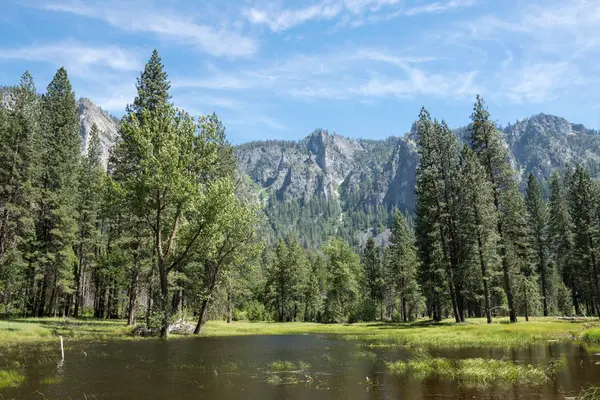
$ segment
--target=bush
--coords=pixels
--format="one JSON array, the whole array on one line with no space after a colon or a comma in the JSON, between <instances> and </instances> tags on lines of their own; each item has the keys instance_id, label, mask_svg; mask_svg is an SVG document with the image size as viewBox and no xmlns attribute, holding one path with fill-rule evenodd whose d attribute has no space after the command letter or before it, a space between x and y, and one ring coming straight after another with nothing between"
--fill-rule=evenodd
<instances>
[{"instance_id":1,"label":"bush","mask_svg":"<svg viewBox=\"0 0 600 400\"><path fill-rule=\"evenodd\" d=\"M247 319L251 321L263 321L267 319L266 311L264 305L256 300L253 300L245 304L245 310L247 315Z\"/></svg>"},{"instance_id":2,"label":"bush","mask_svg":"<svg viewBox=\"0 0 600 400\"><path fill-rule=\"evenodd\" d=\"M232 313L233 320L236 321L247 321L248 319L247 311L243 310L234 309Z\"/></svg>"}]
</instances>

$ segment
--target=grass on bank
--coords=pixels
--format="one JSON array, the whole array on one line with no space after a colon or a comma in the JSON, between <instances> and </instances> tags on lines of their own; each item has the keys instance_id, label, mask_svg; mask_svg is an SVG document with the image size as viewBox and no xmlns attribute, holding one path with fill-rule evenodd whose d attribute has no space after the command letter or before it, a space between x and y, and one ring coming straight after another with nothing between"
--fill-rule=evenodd
<instances>
[{"instance_id":1,"label":"grass on bank","mask_svg":"<svg viewBox=\"0 0 600 400\"><path fill-rule=\"evenodd\" d=\"M104 340L128 337L131 337L133 329L125 325L125 321L85 319L41 318L18 318L20 319L0 320L0 345L5 344L54 341L59 336L70 339L75 339Z\"/></svg>"},{"instance_id":2,"label":"grass on bank","mask_svg":"<svg viewBox=\"0 0 600 400\"><path fill-rule=\"evenodd\" d=\"M333 334L348 340L360 340L369 342L374 347L383 346L458 347L520 347L552 341L567 341L582 340L589 344L600 343L600 328L585 329L584 323L580 321L567 321L554 318L532 318L529 323L524 321L510 325L507 320L499 319L491 325L486 324L484 319L470 319L467 323L457 324L449 320L438 323L423 321L411 323L374 323L340 324L296 323L236 322L229 324L222 321L209 321L203 329L202 336L280 335L293 334ZM46 318L40 319L31 318L25 319L0 320L0 345L4 344L52 341L61 335L66 339L75 340L103 340L132 338L133 329L126 326L124 320L109 320Z\"/></svg>"}]
</instances>

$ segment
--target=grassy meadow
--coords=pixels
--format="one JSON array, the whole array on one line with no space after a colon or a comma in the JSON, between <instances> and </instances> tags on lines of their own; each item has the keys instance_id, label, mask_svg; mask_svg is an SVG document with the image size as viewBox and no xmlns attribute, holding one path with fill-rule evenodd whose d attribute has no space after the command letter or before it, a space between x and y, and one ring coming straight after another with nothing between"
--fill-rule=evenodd
<instances>
[{"instance_id":1,"label":"grassy meadow","mask_svg":"<svg viewBox=\"0 0 600 400\"><path fill-rule=\"evenodd\" d=\"M230 324L223 321L209 321L203 329L201 336L279 335L300 334L332 334L348 340L361 340L369 342L371 346L396 346L445 347L520 347L552 341L568 342L579 341L591 346L600 345L600 322L594 319L583 321L567 321L554 318L533 318L528 322L523 321L516 324L509 324L507 320L498 319L491 325L486 324L484 319L470 319L467 323L457 324L450 320L437 323L422 321L410 323L375 323L338 324L249 322L234 322ZM22 319L0 320L0 345L36 342L52 341L61 336L68 340L94 340L133 339L133 327L126 327L124 320L110 320L47 318L40 319ZM172 339L188 335L171 335Z\"/></svg>"}]
</instances>

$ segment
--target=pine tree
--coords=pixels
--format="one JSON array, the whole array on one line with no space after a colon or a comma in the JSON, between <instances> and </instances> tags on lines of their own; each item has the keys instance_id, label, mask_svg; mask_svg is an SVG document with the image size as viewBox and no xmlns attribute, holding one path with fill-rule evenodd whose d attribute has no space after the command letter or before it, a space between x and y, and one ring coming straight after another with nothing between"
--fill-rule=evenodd
<instances>
[{"instance_id":1,"label":"pine tree","mask_svg":"<svg viewBox=\"0 0 600 400\"><path fill-rule=\"evenodd\" d=\"M584 281L587 291L587 307L590 314L598 313L600 316L600 308L598 302L600 295L599 270L597 258L597 245L596 232L598 232L598 221L596 217L597 207L595 203L595 196L593 183L588 171L578 164L569 178L569 196L570 210L573 222L574 242L574 254L579 262L578 268Z\"/></svg>"},{"instance_id":2,"label":"pine tree","mask_svg":"<svg viewBox=\"0 0 600 400\"><path fill-rule=\"evenodd\" d=\"M278 322L294 321L297 315L299 304L304 292L304 280L306 276L307 263L305 257L297 239L293 236L289 236L285 240L281 238L275 252L275 259L268 271L267 288L272 304L275 308Z\"/></svg>"},{"instance_id":3,"label":"pine tree","mask_svg":"<svg viewBox=\"0 0 600 400\"><path fill-rule=\"evenodd\" d=\"M505 291L508 304L508 309L511 322L517 322L517 318L513 296L512 283L512 276L519 272L522 266L527 263L528 253L524 246L526 234L525 208L519 190L515 172L510 163L508 152L503 143L500 134L495 125L491 120L482 98L478 95L471 118L472 122L469 135L470 146L477 155L486 173L487 179L492 185L494 204L497 214L497 230L499 237L499 253L501 257Z\"/></svg>"},{"instance_id":4,"label":"pine tree","mask_svg":"<svg viewBox=\"0 0 600 400\"><path fill-rule=\"evenodd\" d=\"M363 285L368 302L373 306L381 305L383 298L384 286L382 262L374 239L370 237L367 242L362 255L363 277Z\"/></svg>"},{"instance_id":5,"label":"pine tree","mask_svg":"<svg viewBox=\"0 0 600 400\"><path fill-rule=\"evenodd\" d=\"M528 213L529 227L532 242L531 246L536 256L537 271L541 281L541 293L543 304L543 312L544 316L548 316L548 298L549 294L548 285L549 272L548 269L548 230L549 218L547 205L543 197L542 189L536 177L531 173L528 178L526 198L526 204Z\"/></svg>"},{"instance_id":6,"label":"pine tree","mask_svg":"<svg viewBox=\"0 0 600 400\"><path fill-rule=\"evenodd\" d=\"M417 277L418 259L413 236L409 229L402 212L396 211L391 231L390 244L387 262L387 267L395 294L399 298L401 317L402 321L407 322L412 314L410 310L415 308L415 304L419 296L419 290L417 282Z\"/></svg>"},{"instance_id":7,"label":"pine tree","mask_svg":"<svg viewBox=\"0 0 600 400\"><path fill-rule=\"evenodd\" d=\"M76 252L78 259L74 272L76 293L74 299L73 317L78 317L80 308L83 300L82 295L86 272L93 258L99 243L100 232L99 227L99 216L102 198L102 182L104 173L101 161L101 145L98 128L95 123L91 128L89 143L87 147L87 153L81 160L78 179L77 220L78 231L76 245Z\"/></svg>"},{"instance_id":8,"label":"pine tree","mask_svg":"<svg viewBox=\"0 0 600 400\"><path fill-rule=\"evenodd\" d=\"M423 108L419 116L417 146L421 158L416 174L417 217L419 221L417 225L425 232L421 237L425 240L418 243L422 246L421 254L430 253L422 260L426 269L437 269L434 264L440 266L445 272L445 282L448 288L453 312L456 322L464 322L465 314L465 307L461 282L459 278L461 262L460 261L461 247L457 228L458 156L458 142L455 136L444 122L432 121L428 112Z\"/></svg>"},{"instance_id":9,"label":"pine tree","mask_svg":"<svg viewBox=\"0 0 600 400\"><path fill-rule=\"evenodd\" d=\"M574 246L573 227L565 185L558 172L554 171L550 181L549 222L549 239L551 250L551 257L563 281L571 291L572 303L575 308L576 315L580 315L579 298L578 294L580 285L580 280L573 254Z\"/></svg>"},{"instance_id":10,"label":"pine tree","mask_svg":"<svg viewBox=\"0 0 600 400\"><path fill-rule=\"evenodd\" d=\"M460 229L465 247L465 262L474 264L479 266L483 291L484 311L488 323L492 322L490 287L495 270L497 255L496 251L497 245L497 236L496 232L497 216L494 208L492 187L486 179L485 171L479 162L476 155L466 144L461 151L460 186L461 211L460 220Z\"/></svg>"},{"instance_id":11,"label":"pine tree","mask_svg":"<svg viewBox=\"0 0 600 400\"><path fill-rule=\"evenodd\" d=\"M36 308L38 316L56 314L59 300L64 297L65 305L69 305L73 289L73 266L76 260L73 248L76 238L76 217L77 167L81 149L80 125L75 97L65 69L60 68L48 86L47 91L42 100L41 150L40 159L41 170L36 186L39 191L37 225L37 237L41 278L38 284L38 292L36 296Z\"/></svg>"},{"instance_id":12,"label":"pine tree","mask_svg":"<svg viewBox=\"0 0 600 400\"><path fill-rule=\"evenodd\" d=\"M137 80L137 95L132 104L127 106L127 113L135 113L138 120L142 121L144 111L153 112L167 104L171 98L169 91L171 86L166 71L164 71L162 61L156 49L154 49L150 58L146 64L144 70L141 75Z\"/></svg>"},{"instance_id":13,"label":"pine tree","mask_svg":"<svg viewBox=\"0 0 600 400\"><path fill-rule=\"evenodd\" d=\"M31 272L26 278L27 261L30 245L35 240L35 234L31 204L35 198L32 183L35 178L38 165L37 161L36 140L39 133L39 103L32 77L26 71L21 78L19 86L8 92L6 102L10 104L6 107L0 107L0 293L4 293L3 298L9 311L11 301L20 302L19 297L22 297L18 289L30 290Z\"/></svg>"}]
</instances>

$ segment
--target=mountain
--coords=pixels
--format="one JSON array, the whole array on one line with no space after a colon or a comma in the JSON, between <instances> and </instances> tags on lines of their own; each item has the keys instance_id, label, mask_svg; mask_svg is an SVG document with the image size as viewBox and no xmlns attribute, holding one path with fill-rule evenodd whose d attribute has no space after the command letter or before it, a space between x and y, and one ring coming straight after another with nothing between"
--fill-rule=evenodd
<instances>
[{"instance_id":1,"label":"mountain","mask_svg":"<svg viewBox=\"0 0 600 400\"><path fill-rule=\"evenodd\" d=\"M102 109L87 98L80 98L78 102L79 115L81 122L82 152L86 152L89 141L89 135L95 123L100 133L100 139L102 150L102 160L104 165L107 165L110 150L114 145L118 136L118 128L119 120Z\"/></svg>"},{"instance_id":2,"label":"mountain","mask_svg":"<svg viewBox=\"0 0 600 400\"><path fill-rule=\"evenodd\" d=\"M318 245L333 232L360 246L371 234L384 242L389 234L386 229L392 212L396 208L409 215L414 211L414 175L418 159L414 138L415 126L402 137L391 137L384 140L351 139L319 129L301 141L272 141L250 142L237 147L240 168L259 187L265 201L266 216L271 230L266 238L272 239L289 232L298 234L308 246ZM596 177L600 169L600 136L598 132L570 122L563 118L544 114L539 114L501 128L513 164L524 183L530 171L546 183L553 171L571 163L584 164ZM468 134L468 127L455 129L455 133L463 142Z\"/></svg>"},{"instance_id":3,"label":"mountain","mask_svg":"<svg viewBox=\"0 0 600 400\"><path fill-rule=\"evenodd\" d=\"M415 124L403 137L391 137L382 140L354 139L319 129L299 141L255 141L236 146L240 172L246 177L247 188L257 195L265 211L263 234L268 243L273 243L284 234L292 233L298 235L306 246L313 247L321 246L328 236L339 235L359 246L370 236L375 236L379 242L385 242L389 236L388 227L393 210L398 209L410 217L414 210L414 175L418 160L415 142ZM568 163L580 163L587 166L595 177L600 171L600 133L553 115L539 114L501 128L511 159L523 182L531 171L545 183L554 170L564 167ZM104 161L117 136L118 121L87 99L80 99L79 104L84 152L91 125L95 122L100 129ZM468 126L454 130L458 138L464 141L468 133Z\"/></svg>"}]
</instances>

